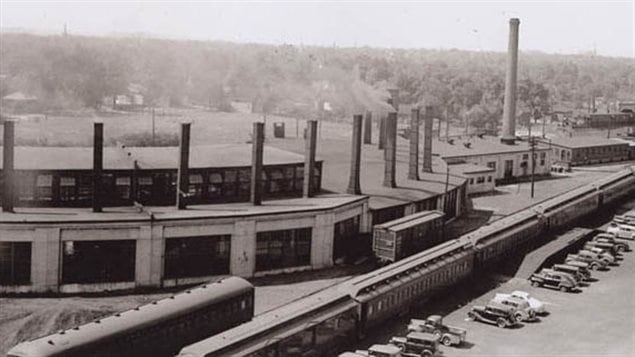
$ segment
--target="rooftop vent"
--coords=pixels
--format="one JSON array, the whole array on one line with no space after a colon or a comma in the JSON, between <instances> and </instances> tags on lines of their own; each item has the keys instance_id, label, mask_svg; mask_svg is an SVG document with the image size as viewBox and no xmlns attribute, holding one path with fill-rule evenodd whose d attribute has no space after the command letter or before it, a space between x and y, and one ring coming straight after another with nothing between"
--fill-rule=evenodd
<instances>
[{"instance_id":1,"label":"rooftop vent","mask_svg":"<svg viewBox=\"0 0 635 357\"><path fill-rule=\"evenodd\" d=\"M454 143L454 139L448 139L448 144L453 145Z\"/></svg>"},{"instance_id":2,"label":"rooftop vent","mask_svg":"<svg viewBox=\"0 0 635 357\"><path fill-rule=\"evenodd\" d=\"M466 142L462 144L467 148L471 148L471 144L470 142Z\"/></svg>"}]
</instances>

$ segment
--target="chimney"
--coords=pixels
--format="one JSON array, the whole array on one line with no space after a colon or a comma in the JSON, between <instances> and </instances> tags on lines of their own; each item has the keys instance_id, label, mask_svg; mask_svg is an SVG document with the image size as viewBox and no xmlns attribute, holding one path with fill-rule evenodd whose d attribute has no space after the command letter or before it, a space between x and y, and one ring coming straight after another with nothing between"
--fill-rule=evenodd
<instances>
[{"instance_id":1,"label":"chimney","mask_svg":"<svg viewBox=\"0 0 635 357\"><path fill-rule=\"evenodd\" d=\"M103 160L103 122L94 122L94 129L93 152L93 197L92 208L93 212L102 212L102 182Z\"/></svg>"},{"instance_id":2,"label":"chimney","mask_svg":"<svg viewBox=\"0 0 635 357\"><path fill-rule=\"evenodd\" d=\"M189 166L190 138L190 133L191 123L181 123L178 169L177 182L176 203L177 209L185 209L187 197L186 196L189 191L189 176L188 172Z\"/></svg>"},{"instance_id":3,"label":"chimney","mask_svg":"<svg viewBox=\"0 0 635 357\"><path fill-rule=\"evenodd\" d=\"M516 17L509 20L510 27L508 49L508 55L504 102L503 125L503 130L501 140L502 143L512 145L515 141L515 126L516 104L517 71L518 53L519 25L520 21Z\"/></svg>"},{"instance_id":4,"label":"chimney","mask_svg":"<svg viewBox=\"0 0 635 357\"><path fill-rule=\"evenodd\" d=\"M426 106L424 116L424 130L423 165L423 171L432 173L432 138L433 110L432 106Z\"/></svg>"},{"instance_id":5,"label":"chimney","mask_svg":"<svg viewBox=\"0 0 635 357\"><path fill-rule=\"evenodd\" d=\"M420 110L417 108L413 108L411 112L410 124L409 137L409 164L408 179L415 180L419 180L419 120Z\"/></svg>"},{"instance_id":6,"label":"chimney","mask_svg":"<svg viewBox=\"0 0 635 357\"><path fill-rule=\"evenodd\" d=\"M314 178L316 154L317 125L317 120L309 120L307 123L307 132L305 142L305 159L304 168L303 191L303 196L308 198L315 196L315 182Z\"/></svg>"},{"instance_id":7,"label":"chimney","mask_svg":"<svg viewBox=\"0 0 635 357\"><path fill-rule=\"evenodd\" d=\"M399 99L399 89L394 88L396 89L388 89L388 91L390 95L390 99L388 100L388 104L391 104L397 113L399 110L399 104L400 106Z\"/></svg>"},{"instance_id":8,"label":"chimney","mask_svg":"<svg viewBox=\"0 0 635 357\"><path fill-rule=\"evenodd\" d=\"M386 118L382 115L379 120L379 128L378 145L378 149L382 150L385 148L386 134Z\"/></svg>"},{"instance_id":9,"label":"chimney","mask_svg":"<svg viewBox=\"0 0 635 357\"><path fill-rule=\"evenodd\" d=\"M361 154L361 142L362 120L362 115L354 115L353 118L352 144L351 157L351 162L349 182L347 193L357 195L361 194L360 178Z\"/></svg>"},{"instance_id":10,"label":"chimney","mask_svg":"<svg viewBox=\"0 0 635 357\"><path fill-rule=\"evenodd\" d=\"M366 111L364 120L364 124L363 143L366 144L372 144L372 112L370 111Z\"/></svg>"},{"instance_id":11,"label":"chimney","mask_svg":"<svg viewBox=\"0 0 635 357\"><path fill-rule=\"evenodd\" d=\"M396 187L396 166L397 122L397 112L391 112L386 119L385 128L386 126L386 147L384 152L385 164L384 179L383 186L392 188Z\"/></svg>"},{"instance_id":12,"label":"chimney","mask_svg":"<svg viewBox=\"0 0 635 357\"><path fill-rule=\"evenodd\" d=\"M251 180L251 195L250 200L253 205L261 205L262 201L262 180L263 158L264 130L264 123L260 122L256 122L253 124L252 145L252 157Z\"/></svg>"},{"instance_id":13,"label":"chimney","mask_svg":"<svg viewBox=\"0 0 635 357\"><path fill-rule=\"evenodd\" d=\"M3 212L14 212L14 204L15 200L14 191L14 182L15 178L14 167L14 150L15 128L15 120L6 118L4 122L3 153L3 168L2 172L3 178L2 206Z\"/></svg>"}]
</instances>

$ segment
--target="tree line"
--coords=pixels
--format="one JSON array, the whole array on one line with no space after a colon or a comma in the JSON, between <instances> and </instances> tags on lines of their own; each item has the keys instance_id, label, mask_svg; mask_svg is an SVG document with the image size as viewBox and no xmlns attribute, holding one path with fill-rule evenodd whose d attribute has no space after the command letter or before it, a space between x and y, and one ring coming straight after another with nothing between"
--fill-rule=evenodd
<instances>
[{"instance_id":1,"label":"tree line","mask_svg":"<svg viewBox=\"0 0 635 357\"><path fill-rule=\"evenodd\" d=\"M475 128L496 125L502 114L506 60L506 53L450 50L314 47L308 46L245 44L140 38L107 38L76 36L43 36L4 33L0 35L0 75L0 92L2 96L16 90L35 94L51 109L64 108L101 107L104 97L126 92L130 83L142 86L147 104L179 106L196 104L231 111L230 100L250 101L258 111L301 116L307 118L323 115L344 118L365 109L380 109L387 86L400 89L400 103L435 105L441 117L468 120ZM632 59L584 55L558 55L535 52L520 52L518 96L521 118L536 117L548 112L553 105L565 103L573 108L582 108L592 97L603 97L607 101L632 100L635 92L635 70ZM324 114L316 103L329 103L329 110Z\"/></svg>"}]
</instances>

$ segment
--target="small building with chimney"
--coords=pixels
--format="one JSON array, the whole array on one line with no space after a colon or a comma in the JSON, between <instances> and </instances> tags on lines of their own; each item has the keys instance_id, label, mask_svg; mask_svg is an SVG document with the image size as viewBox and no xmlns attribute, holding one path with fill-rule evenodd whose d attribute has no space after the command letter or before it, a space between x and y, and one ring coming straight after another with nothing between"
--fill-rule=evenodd
<instances>
[{"instance_id":1,"label":"small building with chimney","mask_svg":"<svg viewBox=\"0 0 635 357\"><path fill-rule=\"evenodd\" d=\"M526 141L516 141L514 145L500 143L499 138L485 136L477 137L459 137L451 138L447 141L435 140L432 146L434 155L441 157L444 161L451 165L468 163L493 168L493 177L496 183L502 183L511 182L531 176L532 172L531 148ZM552 152L548 145L540 144L535 149L535 169L534 174L539 176L550 174Z\"/></svg>"}]
</instances>

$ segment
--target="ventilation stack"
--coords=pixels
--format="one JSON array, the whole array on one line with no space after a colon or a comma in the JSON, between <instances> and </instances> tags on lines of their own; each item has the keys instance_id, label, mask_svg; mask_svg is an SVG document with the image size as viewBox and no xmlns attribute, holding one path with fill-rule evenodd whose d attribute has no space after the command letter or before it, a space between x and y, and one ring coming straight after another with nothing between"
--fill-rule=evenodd
<instances>
[{"instance_id":1,"label":"ventilation stack","mask_svg":"<svg viewBox=\"0 0 635 357\"><path fill-rule=\"evenodd\" d=\"M360 176L361 162L361 149L362 119L362 115L354 115L353 118L352 143L351 158L351 162L349 182L347 193L357 195L361 194Z\"/></svg>"},{"instance_id":2,"label":"ventilation stack","mask_svg":"<svg viewBox=\"0 0 635 357\"><path fill-rule=\"evenodd\" d=\"M411 112L410 124L409 137L409 164L408 179L415 180L419 180L419 122L420 110L417 108L413 108Z\"/></svg>"},{"instance_id":3,"label":"ventilation stack","mask_svg":"<svg viewBox=\"0 0 635 357\"><path fill-rule=\"evenodd\" d=\"M94 129L93 152L93 197L92 208L93 212L102 212L102 206L103 202L102 195L102 182L103 160L103 122L94 122Z\"/></svg>"},{"instance_id":4,"label":"ventilation stack","mask_svg":"<svg viewBox=\"0 0 635 357\"><path fill-rule=\"evenodd\" d=\"M372 144L372 112L370 111L366 111L364 120L364 124L363 143L366 144Z\"/></svg>"},{"instance_id":5,"label":"ventilation stack","mask_svg":"<svg viewBox=\"0 0 635 357\"><path fill-rule=\"evenodd\" d=\"M260 122L256 122L253 124L252 145L252 160L250 190L250 200L253 205L257 206L262 204L262 182L263 160L264 138L264 123Z\"/></svg>"},{"instance_id":6,"label":"ventilation stack","mask_svg":"<svg viewBox=\"0 0 635 357\"><path fill-rule=\"evenodd\" d=\"M303 197L307 198L315 196L315 171L316 151L317 129L318 122L315 120L309 120L307 123L307 133L305 141L305 160L304 167L303 190Z\"/></svg>"},{"instance_id":7,"label":"ventilation stack","mask_svg":"<svg viewBox=\"0 0 635 357\"><path fill-rule=\"evenodd\" d=\"M433 127L433 106L426 106L424 116L424 130L423 165L423 171L431 173L432 171L432 143L433 133L432 135Z\"/></svg>"},{"instance_id":8,"label":"ventilation stack","mask_svg":"<svg viewBox=\"0 0 635 357\"><path fill-rule=\"evenodd\" d=\"M515 142L515 132L516 98L517 76L518 53L519 27L520 21L516 17L509 20L510 27L508 49L508 55L504 102L503 127L501 142L512 146Z\"/></svg>"},{"instance_id":9,"label":"ventilation stack","mask_svg":"<svg viewBox=\"0 0 635 357\"><path fill-rule=\"evenodd\" d=\"M396 157L397 135L397 112L391 112L386 119L386 147L384 153L385 165L383 186L394 188L396 187Z\"/></svg>"},{"instance_id":10,"label":"ventilation stack","mask_svg":"<svg viewBox=\"0 0 635 357\"><path fill-rule=\"evenodd\" d=\"M14 212L15 194L15 190L14 153L15 131L15 121L12 119L4 119L3 152L3 168L2 173L3 179L2 206L3 212Z\"/></svg>"},{"instance_id":11,"label":"ventilation stack","mask_svg":"<svg viewBox=\"0 0 635 357\"><path fill-rule=\"evenodd\" d=\"M180 135L179 154L176 199L176 205L178 209L185 209L187 205L186 202L189 189L189 163L190 141L190 135L191 123L181 123Z\"/></svg>"}]
</instances>

